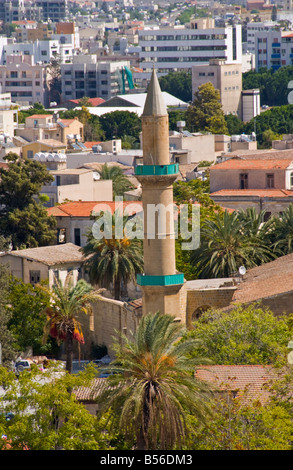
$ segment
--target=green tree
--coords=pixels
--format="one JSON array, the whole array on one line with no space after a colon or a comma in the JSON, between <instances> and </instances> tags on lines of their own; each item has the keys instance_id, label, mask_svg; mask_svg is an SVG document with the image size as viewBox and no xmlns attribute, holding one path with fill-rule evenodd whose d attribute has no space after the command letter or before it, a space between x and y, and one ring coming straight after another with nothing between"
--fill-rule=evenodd
<instances>
[{"instance_id":1,"label":"green tree","mask_svg":"<svg viewBox=\"0 0 293 470\"><path fill-rule=\"evenodd\" d=\"M192 260L198 267L200 278L228 277L233 273L238 272L239 267L243 265L248 268L273 260L274 255L272 249L263 241L261 237L251 237L245 234L245 229L237 212L230 213L226 211L224 213L216 214L213 219L208 219L204 220L201 230L201 246L192 253Z\"/></svg>"},{"instance_id":2,"label":"green tree","mask_svg":"<svg viewBox=\"0 0 293 470\"><path fill-rule=\"evenodd\" d=\"M169 93L174 96L183 101L188 102L192 100L192 86L191 73L184 71L179 71L175 72L170 72L166 75L160 77L159 80L161 90Z\"/></svg>"},{"instance_id":3,"label":"green tree","mask_svg":"<svg viewBox=\"0 0 293 470\"><path fill-rule=\"evenodd\" d=\"M123 238L115 238L115 229L111 237L107 238L106 235L101 238L96 238L92 231L89 232L86 245L81 249L86 259L85 265L88 270L91 283L108 289L112 288L115 300L120 300L121 296L121 283L123 282L125 286L131 281L135 281L136 274L143 272L143 260L142 241L136 238L131 239L125 232L125 225L128 220L125 216L122 221L123 225ZM108 214L111 220L111 227L115 228L115 215Z\"/></svg>"},{"instance_id":4,"label":"green tree","mask_svg":"<svg viewBox=\"0 0 293 470\"><path fill-rule=\"evenodd\" d=\"M111 140L114 138L121 138L125 135L133 136L139 143L139 136L141 129L141 120L135 112L123 111L116 110L105 114L100 117L100 121L102 130L104 131L106 140Z\"/></svg>"},{"instance_id":5,"label":"green tree","mask_svg":"<svg viewBox=\"0 0 293 470\"><path fill-rule=\"evenodd\" d=\"M117 372L108 378L110 389L100 397L98 403L102 410L111 407L115 417L114 424L125 437L126 441L134 444L137 449L150 450L179 448L183 445L188 435L188 428L186 420L187 413L191 413L201 420L209 410L209 389L203 382L196 379L194 375L195 364L205 362L202 358L190 359L190 354L197 345L192 341L179 342L184 330L181 325L175 322L172 316L157 313L153 315L149 314L142 317L132 340L122 335L114 344L115 358L110 368Z\"/></svg>"},{"instance_id":6,"label":"green tree","mask_svg":"<svg viewBox=\"0 0 293 470\"><path fill-rule=\"evenodd\" d=\"M9 168L0 168L0 234L5 237L11 239L14 249L25 247L35 247L49 244L55 237L55 230L56 222L53 217L48 216L47 211L41 202L42 198L40 193L42 186L53 181L53 178L43 164L34 160L22 160L15 154L11 153L7 155L6 159L9 164Z\"/></svg>"},{"instance_id":7,"label":"green tree","mask_svg":"<svg viewBox=\"0 0 293 470\"><path fill-rule=\"evenodd\" d=\"M287 346L291 336L290 328L286 319L276 317L270 310L262 308L256 304L247 306L237 305L230 311L225 312L215 309L211 309L203 313L193 325L193 329L186 336L202 340L202 345L193 353L209 357L214 364L240 365L251 364L284 364L287 359L287 355L288 351Z\"/></svg>"},{"instance_id":8,"label":"green tree","mask_svg":"<svg viewBox=\"0 0 293 470\"><path fill-rule=\"evenodd\" d=\"M78 319L78 315L83 314L92 315L92 302L100 296L98 292L94 291L92 287L81 278L74 286L71 272L67 277L64 283L56 279L56 283L50 288L44 286L40 286L44 292L50 295L51 305L44 310L47 316L45 327L44 343L46 343L48 335L56 339L59 344L64 342L66 351L66 370L72 374L73 346L74 340L79 344L84 344L84 339L80 323Z\"/></svg>"},{"instance_id":9,"label":"green tree","mask_svg":"<svg viewBox=\"0 0 293 470\"><path fill-rule=\"evenodd\" d=\"M6 308L8 303L9 293L9 284L10 274L7 266L0 263L0 293L1 291L0 300L0 339L2 364L8 367L15 358L17 354L17 351L14 346L14 338L11 332L8 327L8 324L10 319L10 315ZM0 241L0 250L3 246L3 238Z\"/></svg>"},{"instance_id":10,"label":"green tree","mask_svg":"<svg viewBox=\"0 0 293 470\"><path fill-rule=\"evenodd\" d=\"M120 167L114 165L110 166L106 163L101 167L100 175L102 180L112 180L113 190L113 197L119 196L123 196L125 192L135 188L126 175L125 175Z\"/></svg>"},{"instance_id":11,"label":"green tree","mask_svg":"<svg viewBox=\"0 0 293 470\"><path fill-rule=\"evenodd\" d=\"M270 129L267 129L263 132L262 137L262 143L261 148L271 148L272 146L272 141L275 140L282 140L282 135L278 134Z\"/></svg>"},{"instance_id":12,"label":"green tree","mask_svg":"<svg viewBox=\"0 0 293 470\"><path fill-rule=\"evenodd\" d=\"M231 392L227 390L218 395L213 407L213 414L207 425L197 434L195 434L188 448L195 450L241 450L291 450L292 428L292 420L289 412L280 405L269 403L262 406L258 399L245 401L246 395L245 391L241 398L233 398Z\"/></svg>"},{"instance_id":13,"label":"green tree","mask_svg":"<svg viewBox=\"0 0 293 470\"><path fill-rule=\"evenodd\" d=\"M227 114L226 116L225 114L225 118L228 130L229 135L239 135L243 133L244 127L244 123L235 115L231 114Z\"/></svg>"},{"instance_id":14,"label":"green tree","mask_svg":"<svg viewBox=\"0 0 293 470\"><path fill-rule=\"evenodd\" d=\"M81 388L90 387L96 373L96 369L90 368L79 374L68 374L61 370L57 363L44 370L41 375L36 366L30 371L25 371L20 374L17 381L15 375L0 366L0 381L5 387L5 392L0 395L0 409L6 413L0 413L0 428L1 436L5 435L7 439L0 439L0 448L11 450L108 450L113 449L110 442L114 436L107 431L104 416L99 420L87 410L72 391L77 391ZM4 419L7 413L13 413L13 418L9 420Z\"/></svg>"},{"instance_id":15,"label":"green tree","mask_svg":"<svg viewBox=\"0 0 293 470\"><path fill-rule=\"evenodd\" d=\"M15 339L15 348L20 352L24 352L31 346L34 355L40 355L53 353L50 345L43 346L42 343L43 332L46 319L45 315L41 316L40 312L50 305L50 296L37 286L33 286L15 278L11 278L9 284L9 290L6 309L9 313L10 319L8 323L9 330L13 335Z\"/></svg>"},{"instance_id":16,"label":"green tree","mask_svg":"<svg viewBox=\"0 0 293 470\"><path fill-rule=\"evenodd\" d=\"M289 254L293 252L293 205L290 203L286 210L285 209L280 217L276 216L272 218L272 224L274 224L274 229L272 235L273 239L272 241L274 250L276 254L285 255Z\"/></svg>"},{"instance_id":17,"label":"green tree","mask_svg":"<svg viewBox=\"0 0 293 470\"><path fill-rule=\"evenodd\" d=\"M220 95L219 90L215 89L211 82L207 82L199 87L195 93L193 102L186 111L186 118L187 128L192 131L211 132L217 134L227 134L228 131L224 115L220 101Z\"/></svg>"}]
</instances>

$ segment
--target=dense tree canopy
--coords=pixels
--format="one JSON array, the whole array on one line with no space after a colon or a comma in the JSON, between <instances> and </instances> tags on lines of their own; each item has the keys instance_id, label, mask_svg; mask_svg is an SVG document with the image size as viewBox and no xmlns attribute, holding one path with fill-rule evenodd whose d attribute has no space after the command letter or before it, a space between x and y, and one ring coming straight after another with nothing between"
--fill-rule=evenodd
<instances>
[{"instance_id":1,"label":"dense tree canopy","mask_svg":"<svg viewBox=\"0 0 293 470\"><path fill-rule=\"evenodd\" d=\"M191 73L184 71L179 71L175 72L170 72L166 75L160 77L159 80L160 86L162 91L165 91L183 101L188 102L192 100L192 86Z\"/></svg>"},{"instance_id":2,"label":"dense tree canopy","mask_svg":"<svg viewBox=\"0 0 293 470\"><path fill-rule=\"evenodd\" d=\"M199 87L195 93L193 102L186 111L186 122L188 130L192 132L210 132L216 134L227 134L228 131L224 115L220 101L220 95L219 90L215 89L211 82L207 82Z\"/></svg>"},{"instance_id":3,"label":"dense tree canopy","mask_svg":"<svg viewBox=\"0 0 293 470\"><path fill-rule=\"evenodd\" d=\"M243 90L249 89L258 88L260 89L261 104L271 106L279 106L288 104L288 95L290 91L288 88L289 81L293 80L293 66L283 66L276 70L263 68L258 71L252 70L243 74Z\"/></svg>"},{"instance_id":4,"label":"dense tree canopy","mask_svg":"<svg viewBox=\"0 0 293 470\"><path fill-rule=\"evenodd\" d=\"M48 216L47 211L42 202L42 197L40 193L42 186L53 181L53 178L43 164L34 160L25 160L19 159L18 155L11 153L7 157L7 161L9 165L8 169L4 168L0 168L0 234L6 238L10 238L14 249L22 247L33 247L46 245L54 239L55 235L55 227L56 223L54 218Z\"/></svg>"},{"instance_id":5,"label":"dense tree canopy","mask_svg":"<svg viewBox=\"0 0 293 470\"><path fill-rule=\"evenodd\" d=\"M202 341L201 345L195 354L201 354L209 359L215 364L241 365L242 364L284 364L287 360L288 351L287 346L291 336L291 332L286 318L277 318L271 311L263 309L256 305L252 305L245 307L240 305L235 307L232 311L225 312L214 309L205 312L198 318L194 324L194 329L186 335Z\"/></svg>"}]
</instances>

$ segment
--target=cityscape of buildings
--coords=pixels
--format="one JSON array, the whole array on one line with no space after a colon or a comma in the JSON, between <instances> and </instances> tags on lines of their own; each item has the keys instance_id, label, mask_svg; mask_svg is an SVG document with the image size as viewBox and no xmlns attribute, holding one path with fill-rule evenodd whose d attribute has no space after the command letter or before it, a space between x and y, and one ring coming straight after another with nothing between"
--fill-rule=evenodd
<instances>
[{"instance_id":1,"label":"cityscape of buildings","mask_svg":"<svg viewBox=\"0 0 293 470\"><path fill-rule=\"evenodd\" d=\"M88 231L92 229L95 210L103 205L115 214L114 181L101 177L103 165L118 167L133 187L124 191L121 205L127 216L132 217L135 211L146 214L148 205L171 206L174 202L173 186L175 182L205 181L209 174L210 199L228 213L249 209L264 213L264 223L274 216L280 217L293 202L293 131L274 136L267 147L258 145L256 119L270 107L261 101L261 89L255 85L248 89L243 86L243 74L265 71L276 72L283 67L293 65L293 0L281 0L277 4L262 0L243 0L231 6L228 1L194 0L176 2L137 0L16 0L0 1L0 167L9 168L6 158L11 151L22 159L41 162L52 176L52 181L41 188L47 213L56 220L56 235L54 245L9 250L0 254L0 263L9 265L12 274L26 283L35 284L45 280L51 288L56 278L64 281L68 273L72 271L75 285L79 278L89 279L80 250L86 245ZM114 299L110 288L94 304L93 321L84 324L85 345L82 351L86 358L92 345L104 345L111 354L113 332L117 330L126 335L136 328L143 314L158 311L171 314L188 328L209 308L230 310L236 301L261 302L277 315L291 312L293 289L288 284L288 257L284 257L285 272L274 260L267 264L278 272L278 282L266 290L264 268L259 266L243 275L244 283L238 271L229 277L186 280L176 268L176 248L173 230L173 213L168 215L169 228L154 224L152 237L143 239L144 270L135 281L121 284L121 300ZM169 114L174 111L188 115L194 98L207 82L217 89L224 119L229 117L245 124L252 122L250 134L193 130L179 117L171 130ZM108 138L97 138L93 130L91 136L87 125L91 117L105 117L115 111L131 112L140 118L141 130L138 145L124 145L129 135L119 136L114 125ZM160 80L175 72L182 72L190 77L190 97L183 101L175 87L167 92L161 89ZM86 118L74 114L75 110L83 112ZM189 199L193 206L201 206L196 200ZM24 114L33 108L35 113Z\"/></svg>"}]
</instances>

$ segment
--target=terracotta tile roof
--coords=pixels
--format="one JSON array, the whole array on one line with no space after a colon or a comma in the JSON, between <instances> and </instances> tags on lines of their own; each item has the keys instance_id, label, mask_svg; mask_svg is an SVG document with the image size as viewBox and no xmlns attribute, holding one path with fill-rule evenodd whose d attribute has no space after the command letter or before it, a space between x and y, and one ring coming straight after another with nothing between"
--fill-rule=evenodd
<instances>
[{"instance_id":1,"label":"terracotta tile roof","mask_svg":"<svg viewBox=\"0 0 293 470\"><path fill-rule=\"evenodd\" d=\"M105 100L99 97L95 97L97 98L89 98L89 101L93 107L99 106L97 105L101 104L105 102ZM79 104L79 99L71 99L73 100L69 100L66 102L70 102L74 103Z\"/></svg>"},{"instance_id":2,"label":"terracotta tile roof","mask_svg":"<svg viewBox=\"0 0 293 470\"><path fill-rule=\"evenodd\" d=\"M48 214L51 215L58 216L81 217L90 217L93 211L103 207L111 209L112 214L114 214L115 208L115 202L104 201L77 201L75 202L70 202L62 204L49 208L48 209ZM142 201L123 201L123 210L126 210L127 206L135 205L137 208L137 205L142 208ZM133 214L135 211L133 210L129 215ZM130 209L134 209L134 207L130 207Z\"/></svg>"},{"instance_id":3,"label":"terracotta tile roof","mask_svg":"<svg viewBox=\"0 0 293 470\"><path fill-rule=\"evenodd\" d=\"M73 392L77 400L82 401L88 402L89 401L95 401L100 394L104 391L107 385L107 382L105 378L95 378L92 383L91 386L87 387L81 386L75 389Z\"/></svg>"},{"instance_id":4,"label":"terracotta tile roof","mask_svg":"<svg viewBox=\"0 0 293 470\"><path fill-rule=\"evenodd\" d=\"M280 257L275 260L248 270L244 276L243 279L238 288L235 292L232 301L234 303L245 303L252 302L271 297L288 292L293 292L293 253L285 256Z\"/></svg>"},{"instance_id":5,"label":"terracotta tile roof","mask_svg":"<svg viewBox=\"0 0 293 470\"><path fill-rule=\"evenodd\" d=\"M293 152L292 154L292 158L272 159L268 159L260 158L256 159L250 158L242 158L244 159L236 158L232 158L223 162L214 165L210 167L210 171L231 170L269 170L286 170L293 161Z\"/></svg>"},{"instance_id":6,"label":"terracotta tile roof","mask_svg":"<svg viewBox=\"0 0 293 470\"><path fill-rule=\"evenodd\" d=\"M196 370L195 375L198 378L213 385L218 389L222 391L227 390L235 393L234 397L240 398L244 401L258 400L263 404L268 401L270 394L269 389L272 382L278 380L284 373L284 371L279 371L271 366L259 365L213 365L211 366L203 366Z\"/></svg>"},{"instance_id":7,"label":"terracotta tile roof","mask_svg":"<svg viewBox=\"0 0 293 470\"><path fill-rule=\"evenodd\" d=\"M216 191L210 194L210 196L237 196L235 197L244 196L266 197L270 197L277 198L275 197L284 198L289 196L293 196L293 191L282 189L221 189L223 190Z\"/></svg>"},{"instance_id":8,"label":"terracotta tile roof","mask_svg":"<svg viewBox=\"0 0 293 470\"><path fill-rule=\"evenodd\" d=\"M0 255L0 257L10 255L22 258L28 258L42 263L49 266L71 262L82 262L84 259L79 246L70 243L57 245L33 248L20 250L14 250L8 253L4 253Z\"/></svg>"},{"instance_id":9,"label":"terracotta tile roof","mask_svg":"<svg viewBox=\"0 0 293 470\"><path fill-rule=\"evenodd\" d=\"M98 142L84 142L84 144L87 148L91 149L93 146L101 144L101 141L96 141Z\"/></svg>"},{"instance_id":10,"label":"terracotta tile roof","mask_svg":"<svg viewBox=\"0 0 293 470\"><path fill-rule=\"evenodd\" d=\"M33 114L35 115L28 116L27 119L32 119L32 118L34 119L39 118L37 119L44 118L52 117L52 114Z\"/></svg>"}]
</instances>

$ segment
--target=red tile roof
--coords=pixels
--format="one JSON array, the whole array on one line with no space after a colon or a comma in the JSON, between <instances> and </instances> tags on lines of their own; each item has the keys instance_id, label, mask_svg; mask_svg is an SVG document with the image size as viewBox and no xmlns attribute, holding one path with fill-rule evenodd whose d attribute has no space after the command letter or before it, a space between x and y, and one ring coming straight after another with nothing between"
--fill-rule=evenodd
<instances>
[{"instance_id":1,"label":"red tile roof","mask_svg":"<svg viewBox=\"0 0 293 470\"><path fill-rule=\"evenodd\" d=\"M216 191L210 194L212 196L237 196L235 197L244 196L267 197L277 198L275 197L284 198L289 196L293 196L293 190L277 189L221 189L223 190Z\"/></svg>"},{"instance_id":2,"label":"red tile roof","mask_svg":"<svg viewBox=\"0 0 293 470\"><path fill-rule=\"evenodd\" d=\"M28 119L35 118L33 119L37 118L39 119L40 118L45 118L52 117L52 114L33 114L35 115L28 116L27 119Z\"/></svg>"},{"instance_id":3,"label":"red tile roof","mask_svg":"<svg viewBox=\"0 0 293 470\"><path fill-rule=\"evenodd\" d=\"M263 404L268 401L270 395L269 388L271 383L279 379L285 371L278 371L271 366L259 365L213 365L211 366L203 366L195 371L195 376L200 379L211 384L221 391L228 391L235 392L237 398L242 398L243 401L259 400Z\"/></svg>"},{"instance_id":4,"label":"red tile roof","mask_svg":"<svg viewBox=\"0 0 293 470\"><path fill-rule=\"evenodd\" d=\"M232 303L246 303L258 301L278 295L293 291L293 253L285 256L280 257L275 260L253 268L248 270L244 276L242 281L233 296Z\"/></svg>"},{"instance_id":5,"label":"red tile roof","mask_svg":"<svg viewBox=\"0 0 293 470\"><path fill-rule=\"evenodd\" d=\"M97 98L90 98L88 99L89 103L91 103L92 106L95 107L105 102L105 100L99 97L95 97ZM79 104L79 99L70 99L72 100L68 100L68 102L72 102L78 104Z\"/></svg>"},{"instance_id":6,"label":"red tile roof","mask_svg":"<svg viewBox=\"0 0 293 470\"><path fill-rule=\"evenodd\" d=\"M101 201L78 201L74 202L70 202L62 204L49 208L48 209L48 214L53 216L74 217L90 217L93 212L104 209L110 209L113 215L116 209L115 202ZM123 211L127 209L127 206L130 206L130 211L129 215L133 214L137 211L137 207L142 207L142 201L123 201ZM136 205L132 207L131 205ZM120 207L118 203L118 207Z\"/></svg>"},{"instance_id":7,"label":"red tile roof","mask_svg":"<svg viewBox=\"0 0 293 470\"><path fill-rule=\"evenodd\" d=\"M231 170L265 170L269 169L271 170L275 169L280 170L285 170L293 161L293 152L292 154L292 158L269 159L263 158L256 159L250 158L232 158L222 162L214 165L210 167L210 171Z\"/></svg>"},{"instance_id":8,"label":"red tile roof","mask_svg":"<svg viewBox=\"0 0 293 470\"><path fill-rule=\"evenodd\" d=\"M84 142L84 144L86 147L91 149L93 146L101 144L101 141L96 141L98 142Z\"/></svg>"}]
</instances>

